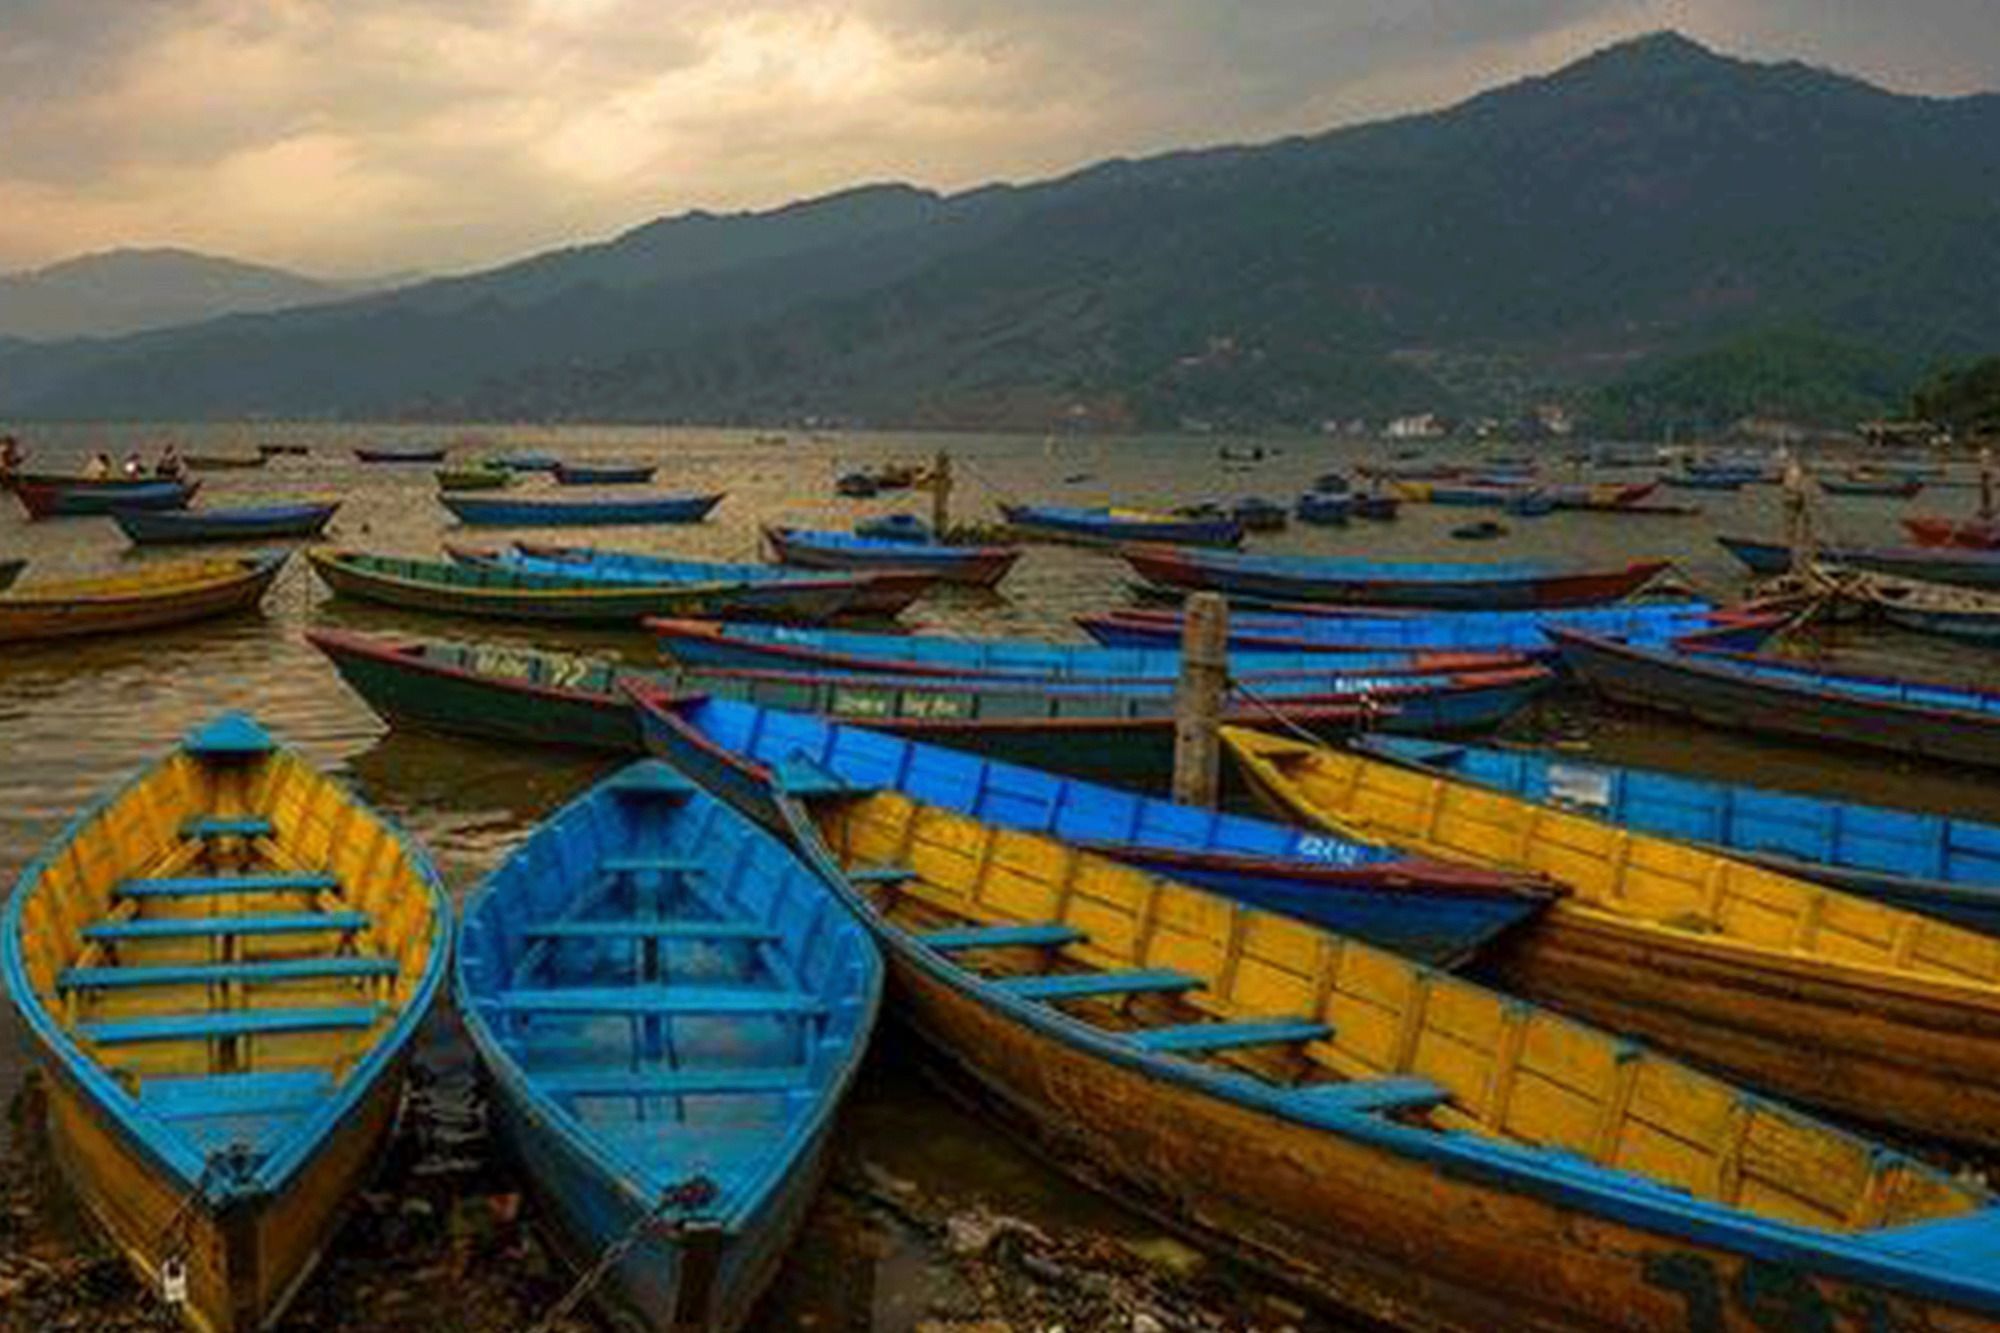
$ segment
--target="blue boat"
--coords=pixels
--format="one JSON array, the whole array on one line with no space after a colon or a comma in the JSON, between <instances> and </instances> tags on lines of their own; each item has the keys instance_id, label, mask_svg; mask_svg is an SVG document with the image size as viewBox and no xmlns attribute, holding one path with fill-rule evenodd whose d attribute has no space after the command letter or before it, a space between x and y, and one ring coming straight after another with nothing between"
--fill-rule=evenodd
<instances>
[{"instance_id":1,"label":"blue boat","mask_svg":"<svg viewBox=\"0 0 2000 1333\"><path fill-rule=\"evenodd\" d=\"M557 462L551 470L559 485L612 485L645 484L651 481L658 469L653 465L588 465Z\"/></svg>"},{"instance_id":2,"label":"blue boat","mask_svg":"<svg viewBox=\"0 0 2000 1333\"><path fill-rule=\"evenodd\" d=\"M1197 550L1179 546L1138 545L1119 548L1118 554L1142 580L1157 587L1300 602L1444 610L1517 610L1611 604L1633 595L1670 567L1669 560L1649 560L1602 568L1581 567L1557 561L1391 561Z\"/></svg>"},{"instance_id":3,"label":"blue boat","mask_svg":"<svg viewBox=\"0 0 2000 1333\"><path fill-rule=\"evenodd\" d=\"M1299 522L1317 526L1337 526L1346 524L1352 515L1354 503L1351 493L1329 493L1315 490L1301 495L1295 505L1294 514Z\"/></svg>"},{"instance_id":4,"label":"blue boat","mask_svg":"<svg viewBox=\"0 0 2000 1333\"><path fill-rule=\"evenodd\" d=\"M437 500L464 524L480 526L593 526L694 523L702 521L724 498L723 494L697 495L661 495L625 500L570 500L505 498L439 493Z\"/></svg>"},{"instance_id":5,"label":"blue boat","mask_svg":"<svg viewBox=\"0 0 2000 1333\"><path fill-rule=\"evenodd\" d=\"M146 510L152 511L185 508L202 485L200 481L184 482L170 480L122 485L65 485L21 481L14 485L13 492L31 518L110 515L119 509Z\"/></svg>"},{"instance_id":6,"label":"blue boat","mask_svg":"<svg viewBox=\"0 0 2000 1333\"><path fill-rule=\"evenodd\" d=\"M1745 650L1759 645L1784 623L1784 617L1774 613L1716 610L1710 603L1692 600L1641 605L1528 612L1452 612L1411 616L1233 613L1229 624L1230 651L1273 652L1420 650L1466 652L1509 652L1549 658L1556 650L1548 628L1571 628L1647 644L1666 643L1695 634ZM1125 648L1159 648L1179 645L1183 632L1183 617L1176 611L1128 609L1077 617L1076 623L1101 645Z\"/></svg>"},{"instance_id":7,"label":"blue boat","mask_svg":"<svg viewBox=\"0 0 2000 1333\"><path fill-rule=\"evenodd\" d=\"M1088 508L1038 505L1002 505L1002 513L1009 525L1023 533L1092 545L1120 545L1137 542L1232 548L1241 544L1244 534L1243 525L1228 517L1187 518L1141 510L1104 506Z\"/></svg>"},{"instance_id":8,"label":"blue boat","mask_svg":"<svg viewBox=\"0 0 2000 1333\"><path fill-rule=\"evenodd\" d=\"M930 524L917 516L907 513L896 513L863 520L856 523L854 530L857 536L865 539L882 540L906 543L933 544L937 540Z\"/></svg>"},{"instance_id":9,"label":"blue boat","mask_svg":"<svg viewBox=\"0 0 2000 1333\"><path fill-rule=\"evenodd\" d=\"M1533 801L1576 811L1601 820L1694 843L1789 874L2000 935L2000 825L1588 762L1533 751L1501 750L1377 734L1357 740L1355 747L1390 760L1434 770Z\"/></svg>"},{"instance_id":10,"label":"blue boat","mask_svg":"<svg viewBox=\"0 0 2000 1333\"><path fill-rule=\"evenodd\" d=\"M1506 930L1538 913L1549 899L1548 885L1534 878L1452 865L1377 845L1172 803L808 715L708 697L691 699L641 687L647 703L641 710L649 747L754 818L781 827L766 797L766 781L779 770L794 788L889 790L1016 829L1055 835L1094 852L1441 964L1466 959Z\"/></svg>"},{"instance_id":11,"label":"blue boat","mask_svg":"<svg viewBox=\"0 0 2000 1333\"><path fill-rule=\"evenodd\" d=\"M958 546L877 538L836 531L813 530L782 526L766 526L762 531L775 559L783 564L822 570L889 570L927 573L948 582L991 588L999 583L1020 559L1021 549L1013 546Z\"/></svg>"},{"instance_id":12,"label":"blue boat","mask_svg":"<svg viewBox=\"0 0 2000 1333\"><path fill-rule=\"evenodd\" d=\"M2000 589L2000 551L1944 547L1878 546L1841 548L1821 547L1814 554L1818 562L1927 582L1974 588ZM1791 571L1793 554L1786 544L1731 536L1717 536L1718 543L1751 572L1760 575L1780 575Z\"/></svg>"},{"instance_id":13,"label":"blue boat","mask_svg":"<svg viewBox=\"0 0 2000 1333\"><path fill-rule=\"evenodd\" d=\"M784 1258L822 1173L833 1117L859 1066L878 1013L883 969L868 934L819 875L763 829L655 760L619 771L550 818L477 890L465 909L453 990L470 1039L492 1078L498 1131L518 1160L565 1257L582 1270L607 1264L592 1293L603 1306L663 1333L735 1333Z\"/></svg>"},{"instance_id":14,"label":"blue boat","mask_svg":"<svg viewBox=\"0 0 2000 1333\"><path fill-rule=\"evenodd\" d=\"M608 550L558 543L516 541L508 552L445 545L446 552L456 562L477 567L521 569L533 573L559 574L605 582L636 583L668 582L848 585L853 593L843 615L895 618L910 607L939 581L920 571L815 571L768 565L706 561Z\"/></svg>"},{"instance_id":15,"label":"blue boat","mask_svg":"<svg viewBox=\"0 0 2000 1333\"><path fill-rule=\"evenodd\" d=\"M143 511L120 508L111 515L130 542L138 545L315 538L321 534L340 506L339 502L290 504L192 511Z\"/></svg>"},{"instance_id":16,"label":"blue boat","mask_svg":"<svg viewBox=\"0 0 2000 1333\"><path fill-rule=\"evenodd\" d=\"M448 452L446 446L419 445L411 446L381 445L368 447L357 447L353 452L358 461L369 464L437 463L444 460Z\"/></svg>"},{"instance_id":17,"label":"blue boat","mask_svg":"<svg viewBox=\"0 0 2000 1333\"><path fill-rule=\"evenodd\" d=\"M496 456L488 460L489 465L514 472L553 472L562 465L559 458L551 454L529 452Z\"/></svg>"},{"instance_id":18,"label":"blue boat","mask_svg":"<svg viewBox=\"0 0 2000 1333\"><path fill-rule=\"evenodd\" d=\"M1173 682L1182 670L1179 648L1117 648L1014 639L988 639L786 628L738 622L657 619L647 622L667 658L684 666L872 675ZM1477 669L1519 664L1519 654L1436 653L1419 650L1384 650L1371 652L1252 652L1231 655L1230 674L1237 679L1325 678L1332 674L1422 672Z\"/></svg>"}]
</instances>

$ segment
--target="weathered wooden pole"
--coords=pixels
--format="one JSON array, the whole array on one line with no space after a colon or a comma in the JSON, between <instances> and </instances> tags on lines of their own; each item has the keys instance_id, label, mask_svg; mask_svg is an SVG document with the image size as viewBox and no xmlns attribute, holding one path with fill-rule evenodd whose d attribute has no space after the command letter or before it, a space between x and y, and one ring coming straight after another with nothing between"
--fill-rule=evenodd
<instances>
[{"instance_id":1,"label":"weathered wooden pole","mask_svg":"<svg viewBox=\"0 0 2000 1333\"><path fill-rule=\"evenodd\" d=\"M1816 555L1816 544L1808 491L1809 479L1797 456L1789 448L1785 451L1782 469L1782 483L1786 538L1790 553L1790 572L1794 577L1806 580L1811 579Z\"/></svg>"},{"instance_id":2,"label":"weathered wooden pole","mask_svg":"<svg viewBox=\"0 0 2000 1333\"><path fill-rule=\"evenodd\" d=\"M1220 594L1204 592L1188 597L1185 608L1181 669L1176 692L1176 742L1172 794L1177 803L1213 809L1219 797L1220 767L1219 729L1227 683L1228 604Z\"/></svg>"},{"instance_id":3,"label":"weathered wooden pole","mask_svg":"<svg viewBox=\"0 0 2000 1333\"><path fill-rule=\"evenodd\" d=\"M1979 454L1980 482L1980 502L1978 516L1981 521L1991 521L1995 515L1995 494L1993 470L1993 452L1991 444L1982 444Z\"/></svg>"},{"instance_id":4,"label":"weathered wooden pole","mask_svg":"<svg viewBox=\"0 0 2000 1333\"><path fill-rule=\"evenodd\" d=\"M950 495L953 483L950 454L944 450L938 450L931 471L930 486L932 505L932 530L938 540L943 541L950 529Z\"/></svg>"}]
</instances>

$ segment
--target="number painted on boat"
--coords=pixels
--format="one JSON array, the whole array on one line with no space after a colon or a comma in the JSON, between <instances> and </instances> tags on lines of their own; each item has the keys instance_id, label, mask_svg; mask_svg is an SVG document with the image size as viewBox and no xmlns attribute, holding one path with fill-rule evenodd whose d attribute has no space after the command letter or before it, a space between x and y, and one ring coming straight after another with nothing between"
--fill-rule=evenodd
<instances>
[{"instance_id":1,"label":"number painted on boat","mask_svg":"<svg viewBox=\"0 0 2000 1333\"><path fill-rule=\"evenodd\" d=\"M1343 861L1348 860L1352 850L1351 846L1334 839L1316 835L1301 835L1297 842L1297 854L1304 859L1323 861Z\"/></svg>"},{"instance_id":2,"label":"number painted on boat","mask_svg":"<svg viewBox=\"0 0 2000 1333\"><path fill-rule=\"evenodd\" d=\"M1743 1325L1770 1333L1923 1333L1931 1324L1921 1313L1878 1292L1849 1288L1830 1298L1806 1272L1794 1266L1754 1259L1744 1261L1731 1281L1724 1278L1713 1259L1694 1252L1647 1255L1643 1273L1648 1284L1682 1299L1687 1333L1723 1333Z\"/></svg>"}]
</instances>

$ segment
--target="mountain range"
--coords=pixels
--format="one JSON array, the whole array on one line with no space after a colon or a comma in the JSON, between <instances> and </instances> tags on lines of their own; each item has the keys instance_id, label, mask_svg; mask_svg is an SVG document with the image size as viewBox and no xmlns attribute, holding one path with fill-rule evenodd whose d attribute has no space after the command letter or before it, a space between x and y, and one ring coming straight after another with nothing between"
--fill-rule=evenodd
<instances>
[{"instance_id":1,"label":"mountain range","mask_svg":"<svg viewBox=\"0 0 2000 1333\"><path fill-rule=\"evenodd\" d=\"M174 417L270 415L749 421L813 417L911 425L1294 424L1415 409L1505 410L1550 397L1580 400L1631 426L1749 408L1835 417L1884 405L1932 367L2000 346L2000 97L1903 96L1821 68L1737 60L1660 33L1437 112L1276 142L1108 162L1056 180L943 195L905 185L876 185L759 214L689 214L489 271L352 299L85 342L0 345L0 411L12 415Z\"/></svg>"}]
</instances>

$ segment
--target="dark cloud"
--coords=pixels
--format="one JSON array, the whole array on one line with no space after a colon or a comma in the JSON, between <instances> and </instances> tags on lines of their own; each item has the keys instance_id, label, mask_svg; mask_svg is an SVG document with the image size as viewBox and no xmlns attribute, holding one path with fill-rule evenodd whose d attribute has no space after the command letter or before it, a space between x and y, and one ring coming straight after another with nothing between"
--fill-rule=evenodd
<instances>
[{"instance_id":1,"label":"dark cloud","mask_svg":"<svg viewBox=\"0 0 2000 1333\"><path fill-rule=\"evenodd\" d=\"M1671 25L1732 51L1764 58L1802 57L1913 90L1951 92L1989 84L2000 43L1989 0L1914 0L1894 10L1856 0L1434 0L1411 6L1352 0L1128 0L847 0L77 0L0 0L0 267L116 244L172 242L325 269L460 267L611 231L678 208L761 206L867 179L906 178L947 188L1060 171L1109 155L1285 134L1442 103L1514 77L1545 70L1619 37Z\"/></svg>"}]
</instances>

